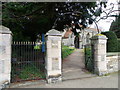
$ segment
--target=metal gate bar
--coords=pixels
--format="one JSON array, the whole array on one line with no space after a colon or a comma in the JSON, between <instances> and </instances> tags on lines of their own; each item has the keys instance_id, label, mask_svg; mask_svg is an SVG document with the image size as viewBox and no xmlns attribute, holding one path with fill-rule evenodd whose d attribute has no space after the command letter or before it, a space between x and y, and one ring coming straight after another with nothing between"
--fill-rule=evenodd
<instances>
[{"instance_id":1,"label":"metal gate bar","mask_svg":"<svg viewBox=\"0 0 120 90\"><path fill-rule=\"evenodd\" d=\"M92 51L91 47L92 49L91 44L86 44L85 47L85 65L86 69L90 71L91 72L95 71L94 70L94 63L92 55Z\"/></svg>"},{"instance_id":2,"label":"metal gate bar","mask_svg":"<svg viewBox=\"0 0 120 90\"><path fill-rule=\"evenodd\" d=\"M41 49L37 49L33 48L37 45L36 44L35 42L28 42L30 41L23 42L19 41L17 42L13 42L12 45L12 61L11 59L12 65L12 73L11 71L12 77L12 81L10 82L18 82L26 80L44 79L45 79L44 70L45 69L44 66L44 62L43 64L44 60L43 59L44 57L43 52L42 54ZM38 45L39 47L41 46L39 45Z\"/></svg>"}]
</instances>

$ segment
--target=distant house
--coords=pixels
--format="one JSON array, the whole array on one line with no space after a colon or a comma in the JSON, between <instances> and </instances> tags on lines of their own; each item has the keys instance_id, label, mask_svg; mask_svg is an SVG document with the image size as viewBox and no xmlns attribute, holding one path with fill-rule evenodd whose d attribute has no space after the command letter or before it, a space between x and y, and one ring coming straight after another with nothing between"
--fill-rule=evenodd
<instances>
[{"instance_id":1,"label":"distant house","mask_svg":"<svg viewBox=\"0 0 120 90\"><path fill-rule=\"evenodd\" d=\"M74 36L75 38L73 31L72 33L72 28L68 28L70 29L65 29L63 33L62 39L62 43L67 46L74 46Z\"/></svg>"},{"instance_id":2,"label":"distant house","mask_svg":"<svg viewBox=\"0 0 120 90\"><path fill-rule=\"evenodd\" d=\"M88 28L83 29L85 30L81 30L80 34L79 32L80 38L80 42L79 40L80 46L80 48L84 48L84 45L89 44L90 44L90 38L98 33L98 30L97 29L88 27ZM99 30L100 32L101 34L101 30Z\"/></svg>"},{"instance_id":3,"label":"distant house","mask_svg":"<svg viewBox=\"0 0 120 90\"><path fill-rule=\"evenodd\" d=\"M86 28L83 30L78 29L76 30L79 34L79 43L78 41L79 45L78 43L79 47L80 48L84 48L84 44L85 45L90 43L90 38L96 34L98 33L97 29L93 28L88 28L90 27ZM67 28L65 29L64 30L64 31L62 35L62 43L67 46L75 46L74 40L75 42L75 36L73 32L72 33L72 28ZM101 32L101 31L100 30L100 32Z\"/></svg>"}]
</instances>

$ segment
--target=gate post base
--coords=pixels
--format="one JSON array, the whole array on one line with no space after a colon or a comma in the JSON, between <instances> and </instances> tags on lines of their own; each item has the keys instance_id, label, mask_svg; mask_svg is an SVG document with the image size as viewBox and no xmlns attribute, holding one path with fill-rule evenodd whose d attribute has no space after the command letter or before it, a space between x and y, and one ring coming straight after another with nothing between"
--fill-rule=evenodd
<instances>
[{"instance_id":1,"label":"gate post base","mask_svg":"<svg viewBox=\"0 0 120 90\"><path fill-rule=\"evenodd\" d=\"M62 79L61 75L50 75L52 76L48 76L47 79L46 77L47 81L48 84L53 83L61 82L62 80Z\"/></svg>"},{"instance_id":2,"label":"gate post base","mask_svg":"<svg viewBox=\"0 0 120 90\"><path fill-rule=\"evenodd\" d=\"M62 62L61 57L61 48L62 34L58 31L54 29L53 29L49 31L48 32L46 35L46 54L45 63L46 75L46 79L48 83L55 83L61 81L62 81L62 77L61 74L62 76L61 71L62 67L61 66Z\"/></svg>"},{"instance_id":3,"label":"gate post base","mask_svg":"<svg viewBox=\"0 0 120 90\"><path fill-rule=\"evenodd\" d=\"M93 72L99 76L102 76L108 74L107 70L105 71L95 71Z\"/></svg>"},{"instance_id":4,"label":"gate post base","mask_svg":"<svg viewBox=\"0 0 120 90\"><path fill-rule=\"evenodd\" d=\"M1 88L5 88L6 87L9 82L10 84L11 76L11 47L12 33L9 28L5 27L1 25L0 24L0 90L1 90Z\"/></svg>"},{"instance_id":5,"label":"gate post base","mask_svg":"<svg viewBox=\"0 0 120 90\"><path fill-rule=\"evenodd\" d=\"M94 73L95 73L100 76L103 75L107 74L107 68L106 53L106 49L107 37L106 36L101 34L98 34L94 36L91 38L92 49L93 55L92 55L94 62Z\"/></svg>"}]
</instances>

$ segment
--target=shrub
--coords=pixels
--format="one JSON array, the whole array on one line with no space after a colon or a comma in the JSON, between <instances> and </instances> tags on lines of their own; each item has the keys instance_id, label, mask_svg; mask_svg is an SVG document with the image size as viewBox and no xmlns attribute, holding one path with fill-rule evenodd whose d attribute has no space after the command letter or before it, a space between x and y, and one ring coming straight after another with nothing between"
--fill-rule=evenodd
<instances>
[{"instance_id":1,"label":"shrub","mask_svg":"<svg viewBox=\"0 0 120 90\"><path fill-rule=\"evenodd\" d=\"M62 46L62 59L66 58L68 55L72 54L75 49L75 48L70 47L66 46Z\"/></svg>"},{"instance_id":2,"label":"shrub","mask_svg":"<svg viewBox=\"0 0 120 90\"><path fill-rule=\"evenodd\" d=\"M35 66L37 65L31 64L27 65L25 65L23 69L22 68L20 75L19 73L19 78L23 80L32 79L45 78L44 72L40 71L41 70L37 67Z\"/></svg>"},{"instance_id":3,"label":"shrub","mask_svg":"<svg viewBox=\"0 0 120 90\"><path fill-rule=\"evenodd\" d=\"M120 52L120 39L118 39L118 52Z\"/></svg>"},{"instance_id":4,"label":"shrub","mask_svg":"<svg viewBox=\"0 0 120 90\"><path fill-rule=\"evenodd\" d=\"M106 31L108 32L102 32L102 34L106 35L108 39L107 42L107 52L118 52L118 42L117 37L115 33L111 31Z\"/></svg>"}]
</instances>

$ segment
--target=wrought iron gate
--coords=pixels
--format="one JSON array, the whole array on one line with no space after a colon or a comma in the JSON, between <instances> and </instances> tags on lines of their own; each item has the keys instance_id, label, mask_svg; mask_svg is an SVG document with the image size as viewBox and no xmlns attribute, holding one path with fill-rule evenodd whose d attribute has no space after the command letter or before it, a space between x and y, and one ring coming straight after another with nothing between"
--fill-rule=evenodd
<instances>
[{"instance_id":1,"label":"wrought iron gate","mask_svg":"<svg viewBox=\"0 0 120 90\"><path fill-rule=\"evenodd\" d=\"M40 43L36 43L40 45L35 46L37 45L36 44L35 42L31 42L27 41L28 42L13 42L12 45L12 56L11 63L12 61L12 66L11 70L12 70L11 74L11 78L12 78L11 82L18 82L26 80L34 80L45 79L44 70L45 69L44 64L45 60L44 62L44 53L42 53L41 49L41 45Z\"/></svg>"},{"instance_id":2,"label":"wrought iron gate","mask_svg":"<svg viewBox=\"0 0 120 90\"><path fill-rule=\"evenodd\" d=\"M85 44L85 65L86 69L90 71L90 72L94 72L94 67L93 54L94 51L91 50L93 50L91 44L87 44L86 46Z\"/></svg>"}]
</instances>

